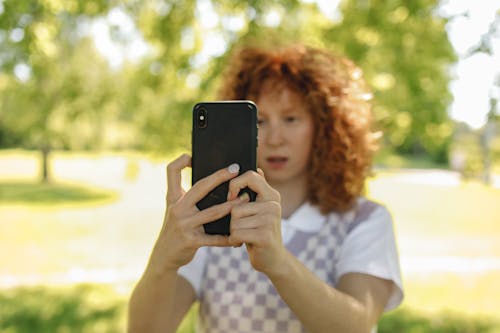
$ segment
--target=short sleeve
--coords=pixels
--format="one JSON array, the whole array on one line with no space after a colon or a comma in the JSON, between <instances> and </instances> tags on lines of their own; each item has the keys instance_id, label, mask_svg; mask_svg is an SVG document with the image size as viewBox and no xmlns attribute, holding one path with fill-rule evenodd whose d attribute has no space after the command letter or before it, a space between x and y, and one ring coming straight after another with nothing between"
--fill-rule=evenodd
<instances>
[{"instance_id":1,"label":"short sleeve","mask_svg":"<svg viewBox=\"0 0 500 333\"><path fill-rule=\"evenodd\" d=\"M200 299L202 278L207 260L207 247L200 247L197 251L191 262L183 266L178 269L178 274L186 279L192 286L195 291L197 299Z\"/></svg>"},{"instance_id":2,"label":"short sleeve","mask_svg":"<svg viewBox=\"0 0 500 333\"><path fill-rule=\"evenodd\" d=\"M385 312L393 309L401 303L403 298L403 289L398 254L391 215L384 206L378 206L368 217L347 234L341 248L336 273L336 280L346 273L361 273L371 275L380 278L393 281L395 285L393 292L385 308Z\"/></svg>"}]
</instances>

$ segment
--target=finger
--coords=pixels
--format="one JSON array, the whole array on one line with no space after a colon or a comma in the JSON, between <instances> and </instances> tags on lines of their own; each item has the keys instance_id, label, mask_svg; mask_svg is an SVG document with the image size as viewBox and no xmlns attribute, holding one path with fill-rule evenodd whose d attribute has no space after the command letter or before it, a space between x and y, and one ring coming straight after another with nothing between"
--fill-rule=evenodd
<instances>
[{"instance_id":1,"label":"finger","mask_svg":"<svg viewBox=\"0 0 500 333\"><path fill-rule=\"evenodd\" d=\"M231 210L231 221L230 225L231 229L247 229L267 227L272 227L273 225L280 229L281 221L281 206L276 201L267 201L265 202L255 202L238 205Z\"/></svg>"},{"instance_id":2,"label":"finger","mask_svg":"<svg viewBox=\"0 0 500 333\"><path fill-rule=\"evenodd\" d=\"M271 202L249 202L245 204L241 204L234 207L231 211L231 219L238 219L264 213L275 213L280 218L280 209L279 205L273 205L271 200Z\"/></svg>"},{"instance_id":3,"label":"finger","mask_svg":"<svg viewBox=\"0 0 500 333\"><path fill-rule=\"evenodd\" d=\"M249 216L247 217L235 219L231 218L230 229L230 234L233 234L236 230L249 229L256 229L263 226L264 224L261 219L255 216Z\"/></svg>"},{"instance_id":4,"label":"finger","mask_svg":"<svg viewBox=\"0 0 500 333\"><path fill-rule=\"evenodd\" d=\"M243 201L238 198L237 199L213 206L203 210L190 217L186 219L186 225L192 228L196 228L206 223L212 222L225 216L231 213L233 207L240 205Z\"/></svg>"},{"instance_id":5,"label":"finger","mask_svg":"<svg viewBox=\"0 0 500 333\"><path fill-rule=\"evenodd\" d=\"M264 241L266 241L265 238L266 233L264 233L259 229L234 229L228 237L228 244L232 246L236 246L243 243L250 244L258 244Z\"/></svg>"},{"instance_id":6,"label":"finger","mask_svg":"<svg viewBox=\"0 0 500 333\"><path fill-rule=\"evenodd\" d=\"M181 171L186 167L191 166L191 156L187 154L183 154L167 165L167 203L171 204L177 201L183 195L183 191L181 183Z\"/></svg>"},{"instance_id":7,"label":"finger","mask_svg":"<svg viewBox=\"0 0 500 333\"><path fill-rule=\"evenodd\" d=\"M270 200L279 201L279 193L270 186L263 177L256 172L252 171L248 171L236 178L230 181L229 185L229 189L228 200L234 199L241 189L248 187L252 190L257 193L257 201L266 201Z\"/></svg>"},{"instance_id":8,"label":"finger","mask_svg":"<svg viewBox=\"0 0 500 333\"><path fill-rule=\"evenodd\" d=\"M185 198L187 204L193 205L200 201L204 197L212 190L219 185L237 176L239 172L239 164L232 164L227 168L221 169L215 172L209 176L202 179L195 183L191 189L186 193Z\"/></svg>"},{"instance_id":9,"label":"finger","mask_svg":"<svg viewBox=\"0 0 500 333\"><path fill-rule=\"evenodd\" d=\"M265 178L265 176L264 172L261 168L257 168L257 170L258 174Z\"/></svg>"},{"instance_id":10,"label":"finger","mask_svg":"<svg viewBox=\"0 0 500 333\"><path fill-rule=\"evenodd\" d=\"M214 235L202 234L201 237L200 242L200 246L208 246L223 247L230 246L229 242L229 238L227 236L219 235Z\"/></svg>"}]
</instances>

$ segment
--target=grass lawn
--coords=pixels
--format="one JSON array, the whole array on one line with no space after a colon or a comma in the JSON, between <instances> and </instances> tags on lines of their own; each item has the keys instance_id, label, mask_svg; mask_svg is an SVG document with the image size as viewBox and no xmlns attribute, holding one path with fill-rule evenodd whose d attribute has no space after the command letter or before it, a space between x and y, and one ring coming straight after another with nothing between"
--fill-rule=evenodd
<instances>
[{"instance_id":1,"label":"grass lawn","mask_svg":"<svg viewBox=\"0 0 500 333\"><path fill-rule=\"evenodd\" d=\"M124 332L126 324L126 298L117 294L110 285L94 285L85 284L73 286L53 288L41 287L19 288L7 290L0 294L0 310L2 314L0 318L0 331L4 332L19 333L87 332L112 333ZM404 307L383 316L378 325L378 333L395 333L399 332L410 333L434 332L439 333L500 333L499 321L490 317L479 316L474 317L455 312L447 312L431 315ZM196 303L178 328L177 333L194 333L198 305Z\"/></svg>"},{"instance_id":2,"label":"grass lawn","mask_svg":"<svg viewBox=\"0 0 500 333\"><path fill-rule=\"evenodd\" d=\"M97 189L86 186L69 184L55 183L44 183L28 181L5 181L0 183L0 204L8 205L13 204L48 205L77 204L85 206L98 203L105 204L117 199L117 193L100 189Z\"/></svg>"},{"instance_id":3,"label":"grass lawn","mask_svg":"<svg viewBox=\"0 0 500 333\"><path fill-rule=\"evenodd\" d=\"M119 297L109 286L101 285L76 285L78 286L53 288L39 287L20 288L5 290L0 293L0 331L8 333L22 333L83 332L116 333L125 332L126 301L123 297Z\"/></svg>"},{"instance_id":4,"label":"grass lawn","mask_svg":"<svg viewBox=\"0 0 500 333\"><path fill-rule=\"evenodd\" d=\"M124 331L124 303L134 283L141 274L162 221L165 190L165 161L134 154L80 154L58 153L53 154L54 185L40 186L35 181L39 172L35 153L20 151L0 151L0 286L0 314L10 313L0 318L0 332L31 332L30 328L8 331L5 320L23 320L39 323L55 316L74 329L55 329L47 323L47 329L36 332L74 331L82 322L92 321L98 326L85 326L82 332L107 332ZM379 332L500 332L495 321L499 320L500 278L500 190L472 182L465 183L431 169L418 171L404 170L379 172L368 183L368 197L387 205L393 215L400 253L406 296L402 309L388 314L382 320ZM80 282L93 282L98 294L102 285L112 286L103 295L116 302L109 307L100 308L93 292L77 292ZM190 333L195 315L193 311L179 332ZM19 285L39 285L51 285L49 289L33 287L21 290L12 287ZM43 311L30 310L23 306L42 307L42 304L53 304ZM69 324L57 311L65 311L74 324ZM80 302L85 305L78 311L71 307Z\"/></svg>"},{"instance_id":5,"label":"grass lawn","mask_svg":"<svg viewBox=\"0 0 500 333\"><path fill-rule=\"evenodd\" d=\"M417 183L418 179L412 179L411 174L404 176L397 172L381 172L376 178L369 180L369 196L386 204L393 214L398 228L404 233L410 235L448 236L455 235L479 236L500 235L500 189L487 187L477 182L466 182L456 185L446 185L423 183ZM425 172L421 179L425 180Z\"/></svg>"}]
</instances>

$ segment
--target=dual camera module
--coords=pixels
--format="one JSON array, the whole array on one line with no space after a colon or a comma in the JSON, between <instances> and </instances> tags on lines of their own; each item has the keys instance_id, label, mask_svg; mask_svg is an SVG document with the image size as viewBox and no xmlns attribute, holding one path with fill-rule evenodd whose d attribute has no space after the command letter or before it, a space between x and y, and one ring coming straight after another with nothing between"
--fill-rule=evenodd
<instances>
[{"instance_id":1,"label":"dual camera module","mask_svg":"<svg viewBox=\"0 0 500 333\"><path fill-rule=\"evenodd\" d=\"M207 126L207 111L204 107L200 107L197 111L197 119L198 127L201 128L206 128Z\"/></svg>"}]
</instances>

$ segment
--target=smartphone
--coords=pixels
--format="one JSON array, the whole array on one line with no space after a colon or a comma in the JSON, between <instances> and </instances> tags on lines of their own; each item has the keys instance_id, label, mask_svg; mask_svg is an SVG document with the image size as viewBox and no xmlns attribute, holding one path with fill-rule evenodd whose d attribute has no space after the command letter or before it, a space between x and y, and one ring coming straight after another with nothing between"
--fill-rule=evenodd
<instances>
[{"instance_id":1,"label":"smartphone","mask_svg":"<svg viewBox=\"0 0 500 333\"><path fill-rule=\"evenodd\" d=\"M257 158L257 106L251 101L220 101L197 103L193 108L192 139L192 185L220 169L225 168L234 163L238 163L240 167L239 173L242 174L249 170L256 170ZM210 193L197 203L197 207L201 210L226 201L227 197L229 182L225 182L214 189ZM230 214L215 221L203 225L206 234L230 235ZM255 200L256 193L245 187L239 195L244 191L248 193L251 201Z\"/></svg>"}]
</instances>

